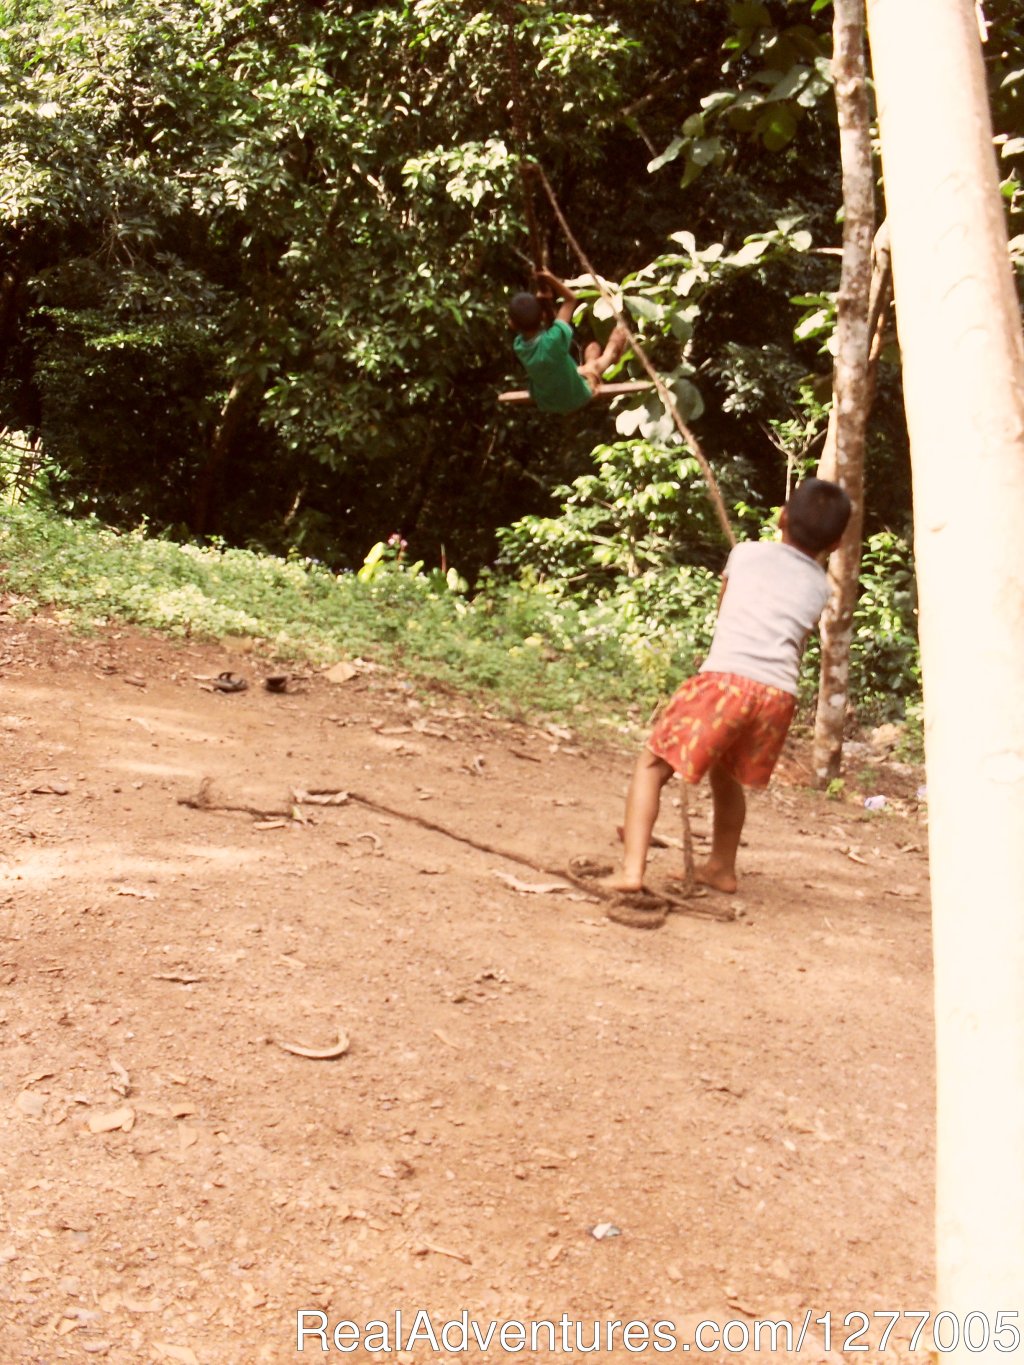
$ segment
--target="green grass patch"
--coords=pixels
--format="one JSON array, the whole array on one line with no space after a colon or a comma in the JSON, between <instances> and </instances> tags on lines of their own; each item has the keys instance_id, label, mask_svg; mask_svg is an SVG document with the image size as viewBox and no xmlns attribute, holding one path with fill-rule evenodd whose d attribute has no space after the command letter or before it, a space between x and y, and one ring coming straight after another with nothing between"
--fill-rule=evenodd
<instances>
[{"instance_id":1,"label":"green grass patch","mask_svg":"<svg viewBox=\"0 0 1024 1365\"><path fill-rule=\"evenodd\" d=\"M542 574L529 566L501 575L485 575L472 592L457 576L403 562L399 547L375 545L360 573L335 573L312 560L213 546L198 546L109 529L93 520L71 519L23 502L2 513L0 550L3 580L26 614L46 606L75 629L90 629L118 620L183 637L252 637L270 659L319 665L361 656L424 680L483 695L488 706L510 715L565 717L584 730L646 721L654 705L696 667L711 643L720 579L706 568L671 565L606 576L605 584L583 590L570 572ZM887 534L868 541L851 655L851 682L861 723L904 719L920 700L920 672L914 621L913 574L906 547ZM801 678L801 710L813 710L818 649L812 640Z\"/></svg>"},{"instance_id":2,"label":"green grass patch","mask_svg":"<svg viewBox=\"0 0 1024 1365\"><path fill-rule=\"evenodd\" d=\"M320 665L360 655L420 679L486 695L487 704L508 714L570 716L579 724L643 719L659 696L692 665L693 638L654 616L660 597L645 606L639 591L629 603L610 600L578 608L528 579L486 579L474 593L453 590L443 576L384 558L366 575L336 574L309 559L276 557L247 550L174 543L138 532L120 534L92 520L68 519L27 503L6 509L0 527L0 561L5 588L19 599L16 609L26 616L45 607L74 629L88 630L123 621L177 636L216 639L235 636L253 638L271 659ZM699 608L706 625L716 584L708 574L707 601Z\"/></svg>"}]
</instances>

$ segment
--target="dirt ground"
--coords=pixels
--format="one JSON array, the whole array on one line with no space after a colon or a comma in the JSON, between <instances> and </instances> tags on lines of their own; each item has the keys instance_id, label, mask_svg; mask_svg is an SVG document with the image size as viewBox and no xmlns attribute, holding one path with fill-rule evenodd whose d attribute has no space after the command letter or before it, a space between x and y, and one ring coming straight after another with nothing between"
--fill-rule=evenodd
<instances>
[{"instance_id":1,"label":"dirt ground","mask_svg":"<svg viewBox=\"0 0 1024 1365\"><path fill-rule=\"evenodd\" d=\"M684 1359L698 1322L736 1323L719 1360L762 1359L742 1339L759 1319L833 1319L830 1358L823 1323L811 1324L800 1359L837 1359L861 1324L848 1313L928 1309L932 1282L933 1067L926 836L913 773L878 763L868 783L891 800L878 814L801 788L796 753L768 794L752 799L737 898L714 896L650 933L619 926L577 889L539 890L554 878L473 845L485 843L557 869L576 851L611 859L632 755L624 740L598 748L559 728L506 722L457 696L363 665L342 682L318 673L286 695L263 688L272 663L240 647L178 643L123 629L82 638L51 622L0 616L3 851L0 878L0 1359L7 1365L104 1359L114 1365L243 1365L300 1360ZM501 1347L428 1340L465 1311L479 1328L514 1324ZM295 791L355 792L397 811L296 801ZM328 1047L342 1030L350 1047L333 1061L301 1057L280 1043ZM246 692L206 690L223 670L246 676ZM514 1328L548 1320L563 1334L531 1340ZM677 841L680 814L667 802L659 831ZM914 1323L899 1324L885 1359L897 1359ZM297 1313L327 1332L297 1344ZM655 854L655 880L680 859L671 847ZM706 838L708 798L701 790L693 828ZM873 1361L883 1319L858 1338ZM417 1339L398 1338L396 1309L409 1328L422 1308Z\"/></svg>"}]
</instances>

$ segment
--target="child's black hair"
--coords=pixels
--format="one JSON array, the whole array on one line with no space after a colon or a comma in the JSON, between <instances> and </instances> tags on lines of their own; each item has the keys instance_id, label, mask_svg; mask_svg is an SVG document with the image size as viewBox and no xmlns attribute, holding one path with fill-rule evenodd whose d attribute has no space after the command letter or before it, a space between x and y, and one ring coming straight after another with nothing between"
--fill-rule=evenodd
<instances>
[{"instance_id":1,"label":"child's black hair","mask_svg":"<svg viewBox=\"0 0 1024 1365\"><path fill-rule=\"evenodd\" d=\"M514 295L509 304L509 316L516 330L521 331L533 332L540 327L543 319L543 312L539 301L535 295L525 292L521 292Z\"/></svg>"},{"instance_id":2,"label":"child's black hair","mask_svg":"<svg viewBox=\"0 0 1024 1365\"><path fill-rule=\"evenodd\" d=\"M847 494L838 484L809 476L796 488L787 503L787 529L792 540L801 548L816 555L835 544L844 533L851 513L851 503Z\"/></svg>"}]
</instances>

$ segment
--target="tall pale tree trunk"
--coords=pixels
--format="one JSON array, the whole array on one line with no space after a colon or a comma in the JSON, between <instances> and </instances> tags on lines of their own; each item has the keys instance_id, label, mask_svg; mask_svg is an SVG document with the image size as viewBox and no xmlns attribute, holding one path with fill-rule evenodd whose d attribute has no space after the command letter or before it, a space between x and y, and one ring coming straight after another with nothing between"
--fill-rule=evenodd
<instances>
[{"instance_id":1,"label":"tall pale tree trunk","mask_svg":"<svg viewBox=\"0 0 1024 1365\"><path fill-rule=\"evenodd\" d=\"M834 0L833 69L840 133L844 212L843 251L837 315L837 351L834 369L833 415L834 451L828 476L841 484L852 500L852 513L842 544L830 557L831 596L821 620L821 668L815 726L813 767L819 786L839 774L847 706L849 663L854 608L857 600L863 525L863 480L866 424L869 406L869 305L872 271L871 245L875 226L874 187L866 74L864 0Z\"/></svg>"},{"instance_id":2,"label":"tall pale tree trunk","mask_svg":"<svg viewBox=\"0 0 1024 1365\"><path fill-rule=\"evenodd\" d=\"M996 1313L1016 1313L1015 1325L1024 1335L1024 554L1024 342L1009 262L974 0L868 0L869 30L878 105L914 487L915 544L920 600L933 907L938 1070L937 1307L961 1315L982 1313L997 1341L1010 1345L1010 1333L996 1334ZM1024 1350L970 1352L962 1345L946 1361L1024 1359ZM975 1318L972 1341L981 1343L985 1323Z\"/></svg>"}]
</instances>

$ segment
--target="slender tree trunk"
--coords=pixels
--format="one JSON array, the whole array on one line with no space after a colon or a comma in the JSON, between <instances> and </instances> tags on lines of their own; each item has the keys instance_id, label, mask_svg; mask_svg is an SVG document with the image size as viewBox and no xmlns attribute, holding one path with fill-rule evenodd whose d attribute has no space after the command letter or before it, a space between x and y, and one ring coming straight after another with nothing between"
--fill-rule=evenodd
<instances>
[{"instance_id":1,"label":"slender tree trunk","mask_svg":"<svg viewBox=\"0 0 1024 1365\"><path fill-rule=\"evenodd\" d=\"M13 337L18 314L18 300L21 278L17 270L12 267L3 271L0 277L0 357L5 354Z\"/></svg>"},{"instance_id":2,"label":"slender tree trunk","mask_svg":"<svg viewBox=\"0 0 1024 1365\"><path fill-rule=\"evenodd\" d=\"M1020 550L1024 513L1024 338L1011 273L974 0L869 0L868 6L914 484L914 510L924 688L934 935L938 1097L937 1232L937 1306L961 1319L974 1312L972 1339L977 1346L988 1328L995 1344L981 1352L960 1347L942 1357L950 1361L1022 1359L1024 1350L998 1352L1012 1337L997 1330L997 1312L1024 1337L1024 704L1024 562Z\"/></svg>"},{"instance_id":3,"label":"slender tree trunk","mask_svg":"<svg viewBox=\"0 0 1024 1365\"><path fill-rule=\"evenodd\" d=\"M877 372L891 308L892 296L891 253L887 220L883 220L876 232L872 246L872 259L868 317L868 334L869 338L867 402L866 418L870 416L876 390ZM836 477L836 432L838 407L833 401L817 470L817 477L834 481Z\"/></svg>"},{"instance_id":4,"label":"slender tree trunk","mask_svg":"<svg viewBox=\"0 0 1024 1365\"><path fill-rule=\"evenodd\" d=\"M260 382L255 371L250 369L234 381L222 407L212 435L206 459L198 474L192 500L191 530L198 535L205 534L210 529L215 487L219 474L230 456L245 418L248 414Z\"/></svg>"},{"instance_id":5,"label":"slender tree trunk","mask_svg":"<svg viewBox=\"0 0 1024 1365\"><path fill-rule=\"evenodd\" d=\"M863 522L863 472L868 404L869 304L871 280L871 246L875 224L874 187L866 74L864 0L834 0L833 67L840 132L844 212L843 251L837 322L837 351L834 370L835 457L833 477L851 497L852 512L844 539L830 559L831 596L821 620L821 670L815 729L813 766L817 783L822 786L839 774L847 705L850 646L859 579Z\"/></svg>"},{"instance_id":6,"label":"slender tree trunk","mask_svg":"<svg viewBox=\"0 0 1024 1365\"><path fill-rule=\"evenodd\" d=\"M891 248L887 218L877 229L872 248L872 268L868 320L869 348L867 366L867 385L866 404L868 417L873 406L877 382L877 372L891 310L892 298L892 281Z\"/></svg>"}]
</instances>

